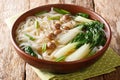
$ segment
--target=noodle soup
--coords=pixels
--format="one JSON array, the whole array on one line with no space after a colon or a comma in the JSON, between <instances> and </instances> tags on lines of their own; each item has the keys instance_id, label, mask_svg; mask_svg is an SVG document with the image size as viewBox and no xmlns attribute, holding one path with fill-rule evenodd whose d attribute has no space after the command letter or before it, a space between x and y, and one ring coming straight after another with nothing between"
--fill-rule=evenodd
<instances>
[{"instance_id":1,"label":"noodle soup","mask_svg":"<svg viewBox=\"0 0 120 80\"><path fill-rule=\"evenodd\" d=\"M58 62L65 61L73 61L82 59L93 55L98 51L102 49L106 42L106 38L104 30L104 24L96 20L94 20L90 19L88 14L84 13L78 13L74 15L73 15L68 11L62 9L54 8L52 7L50 11L43 11L32 16L30 16L23 22L19 25L17 30L16 33L17 35L16 40L19 45L20 48L26 52L26 54L28 54L37 58L43 59L46 60Z\"/></svg>"}]
</instances>

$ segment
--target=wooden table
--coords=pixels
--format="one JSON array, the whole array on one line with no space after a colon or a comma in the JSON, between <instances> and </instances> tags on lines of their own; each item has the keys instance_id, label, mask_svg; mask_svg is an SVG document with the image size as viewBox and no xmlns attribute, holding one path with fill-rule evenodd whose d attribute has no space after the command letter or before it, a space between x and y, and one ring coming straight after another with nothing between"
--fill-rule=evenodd
<instances>
[{"instance_id":1,"label":"wooden table","mask_svg":"<svg viewBox=\"0 0 120 80\"><path fill-rule=\"evenodd\" d=\"M120 53L120 7L120 0L0 0L0 80L40 80L40 79L36 74L31 68L28 64L27 64L18 56L14 50L10 41L9 30L7 26L4 21L6 19L17 14L18 13L29 10L30 9L39 6L47 4L63 3L73 4L81 6L83 6L96 12L103 16L108 22L110 25L112 29L113 37L112 35L112 40L110 46L111 47L117 52ZM103 75L89 79L87 80L120 80L119 75L120 77L120 69L118 66L117 70L111 73Z\"/></svg>"}]
</instances>

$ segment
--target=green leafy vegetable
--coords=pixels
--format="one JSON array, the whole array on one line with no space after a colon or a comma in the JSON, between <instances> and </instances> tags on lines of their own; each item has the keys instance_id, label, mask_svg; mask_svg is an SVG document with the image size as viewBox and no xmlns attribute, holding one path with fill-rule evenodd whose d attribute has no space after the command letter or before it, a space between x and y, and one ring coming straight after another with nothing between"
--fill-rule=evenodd
<instances>
[{"instance_id":1,"label":"green leafy vegetable","mask_svg":"<svg viewBox=\"0 0 120 80\"><path fill-rule=\"evenodd\" d=\"M42 46L42 52L45 52L47 48L47 44L45 42Z\"/></svg>"},{"instance_id":2,"label":"green leafy vegetable","mask_svg":"<svg viewBox=\"0 0 120 80\"><path fill-rule=\"evenodd\" d=\"M24 48L25 52L31 55L32 56L37 57L37 53L36 55L35 53L30 46L28 46Z\"/></svg>"},{"instance_id":3,"label":"green leafy vegetable","mask_svg":"<svg viewBox=\"0 0 120 80\"><path fill-rule=\"evenodd\" d=\"M25 34L25 36L27 36L30 40L34 41L35 39L35 38L28 34Z\"/></svg>"},{"instance_id":4,"label":"green leafy vegetable","mask_svg":"<svg viewBox=\"0 0 120 80\"><path fill-rule=\"evenodd\" d=\"M66 10L55 8L53 8L53 10L61 14L70 14L70 12Z\"/></svg>"},{"instance_id":5,"label":"green leafy vegetable","mask_svg":"<svg viewBox=\"0 0 120 80\"><path fill-rule=\"evenodd\" d=\"M47 13L47 11L42 11L40 12L35 14L35 16L38 16L42 14Z\"/></svg>"},{"instance_id":6,"label":"green leafy vegetable","mask_svg":"<svg viewBox=\"0 0 120 80\"><path fill-rule=\"evenodd\" d=\"M84 32L83 32L79 34L71 41L72 43L75 42L79 42L79 45L77 46L78 48L82 45L86 43L90 43L91 44L91 48L94 48L95 46L99 46L102 45L103 47L106 41L106 37L104 31L104 25L101 23L97 21L92 21L90 22L82 24L85 26L82 28ZM81 23L80 25L82 25Z\"/></svg>"}]
</instances>

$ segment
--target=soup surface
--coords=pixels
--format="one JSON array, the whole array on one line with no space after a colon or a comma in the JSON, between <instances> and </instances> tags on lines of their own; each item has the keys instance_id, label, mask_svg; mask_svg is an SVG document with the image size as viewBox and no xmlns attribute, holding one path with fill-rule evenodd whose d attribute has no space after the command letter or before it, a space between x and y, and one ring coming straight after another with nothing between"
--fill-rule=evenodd
<instances>
[{"instance_id":1,"label":"soup surface","mask_svg":"<svg viewBox=\"0 0 120 80\"><path fill-rule=\"evenodd\" d=\"M64 61L73 61L82 59L94 55L97 51L101 50L104 45L106 41L106 38L104 30L104 24L103 24L100 22L99 21L90 19L88 14L84 13L78 13L75 15L73 15L68 11L62 9L54 8L52 7L50 11L43 11L35 14L35 15L27 17L26 20L20 23L16 32L17 36L16 35L16 40L19 45L19 47L23 50L28 54L37 58L53 61L59 62Z\"/></svg>"}]
</instances>

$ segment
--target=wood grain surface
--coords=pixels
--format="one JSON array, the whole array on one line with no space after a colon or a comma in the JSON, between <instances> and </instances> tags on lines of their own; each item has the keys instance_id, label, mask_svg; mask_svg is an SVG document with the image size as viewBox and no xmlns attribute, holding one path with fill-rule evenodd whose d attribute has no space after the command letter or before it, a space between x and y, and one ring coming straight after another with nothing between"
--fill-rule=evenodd
<instances>
[{"instance_id":1,"label":"wood grain surface","mask_svg":"<svg viewBox=\"0 0 120 80\"><path fill-rule=\"evenodd\" d=\"M110 25L112 29L113 37L112 35L112 40L110 46L111 47L118 53L120 53L120 7L119 9L120 4L120 0L0 0L0 80L40 80L40 79L31 68L30 65L29 65L22 60L16 53L14 50L10 40L10 32L7 26L4 21L6 19L17 14L18 13L29 10L30 9L34 8L38 6L49 4L53 4L60 3L65 4L63 3L73 4L85 7L96 12L104 17ZM92 78L88 79L89 80L120 80L119 75L120 77L120 69L118 66L117 70L111 73L107 74Z\"/></svg>"}]
</instances>

